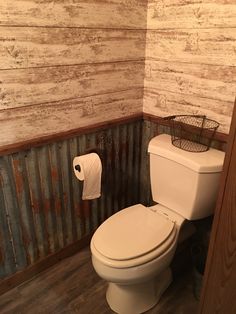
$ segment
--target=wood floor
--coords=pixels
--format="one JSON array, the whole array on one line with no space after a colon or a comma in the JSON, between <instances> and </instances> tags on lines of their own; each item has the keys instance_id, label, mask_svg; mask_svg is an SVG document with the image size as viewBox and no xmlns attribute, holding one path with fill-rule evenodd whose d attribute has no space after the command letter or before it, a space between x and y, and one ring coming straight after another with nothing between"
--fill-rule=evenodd
<instances>
[{"instance_id":1,"label":"wood floor","mask_svg":"<svg viewBox=\"0 0 236 314\"><path fill-rule=\"evenodd\" d=\"M99 278L93 269L90 259L90 253L88 247L75 255L60 262L31 280L12 290L0 296L0 313L23 314L59 314L63 313L96 314L110 314L114 313L107 304L105 299L106 283ZM158 305L146 313L151 314L196 314L198 304L193 295L192 273L189 271L182 276L175 279L163 296Z\"/></svg>"}]
</instances>

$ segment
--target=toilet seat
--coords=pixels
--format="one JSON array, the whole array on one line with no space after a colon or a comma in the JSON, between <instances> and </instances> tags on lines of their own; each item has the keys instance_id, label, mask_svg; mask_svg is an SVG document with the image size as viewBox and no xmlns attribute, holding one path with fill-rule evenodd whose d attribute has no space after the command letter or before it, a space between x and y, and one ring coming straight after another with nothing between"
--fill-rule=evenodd
<instances>
[{"instance_id":1,"label":"toilet seat","mask_svg":"<svg viewBox=\"0 0 236 314\"><path fill-rule=\"evenodd\" d=\"M103 263L112 267L123 268L136 266L148 262L166 252L176 239L177 229L174 222L164 215L154 211L140 204L138 204L124 209L109 218L98 228L93 237L91 243L91 249L93 254Z\"/></svg>"}]
</instances>

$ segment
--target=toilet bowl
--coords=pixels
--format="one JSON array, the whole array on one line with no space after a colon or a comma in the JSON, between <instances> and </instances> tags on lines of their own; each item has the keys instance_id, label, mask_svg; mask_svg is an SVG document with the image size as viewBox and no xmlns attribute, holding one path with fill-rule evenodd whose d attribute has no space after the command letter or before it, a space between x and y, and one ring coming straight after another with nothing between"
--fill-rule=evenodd
<instances>
[{"instance_id":1,"label":"toilet bowl","mask_svg":"<svg viewBox=\"0 0 236 314\"><path fill-rule=\"evenodd\" d=\"M170 270L168 267L173 257L176 247L179 231L181 226L185 219L161 205L156 205L148 208L140 204L137 204L120 211L104 222L92 239L91 243L92 261L94 268L100 277L109 282L109 286L107 292L107 301L112 310L118 313L141 313L153 307L158 301L161 295L169 285L172 279ZM108 237L111 242L107 241Z\"/></svg>"},{"instance_id":2,"label":"toilet bowl","mask_svg":"<svg viewBox=\"0 0 236 314\"><path fill-rule=\"evenodd\" d=\"M194 220L206 217L213 213L219 185L219 180L223 165L224 153L214 149L198 154L184 151L172 145L170 135L163 134L154 138L150 141L148 151L150 155L150 175L153 200L158 204L151 207L146 207L140 204L128 207L111 216L97 229L92 238L91 243L92 262L95 270L99 276L108 282L108 287L106 295L107 301L112 310L120 314L131 314L142 313L153 307L158 301L171 282L172 278L171 272L169 267L175 251L179 234L185 220Z\"/></svg>"}]
</instances>

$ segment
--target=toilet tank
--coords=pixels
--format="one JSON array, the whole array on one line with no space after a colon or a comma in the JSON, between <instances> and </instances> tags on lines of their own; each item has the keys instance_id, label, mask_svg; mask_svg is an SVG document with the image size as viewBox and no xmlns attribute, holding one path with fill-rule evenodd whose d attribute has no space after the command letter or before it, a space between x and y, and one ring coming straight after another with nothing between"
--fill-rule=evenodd
<instances>
[{"instance_id":1,"label":"toilet tank","mask_svg":"<svg viewBox=\"0 0 236 314\"><path fill-rule=\"evenodd\" d=\"M220 177L222 171L225 153L221 151L211 148L207 152L196 153L184 151L172 145L170 135L163 134L153 138L150 142L148 147L148 151L150 155L150 172L152 195L154 201L176 212L188 220L194 220L206 217L213 213L217 197L219 185Z\"/></svg>"}]
</instances>

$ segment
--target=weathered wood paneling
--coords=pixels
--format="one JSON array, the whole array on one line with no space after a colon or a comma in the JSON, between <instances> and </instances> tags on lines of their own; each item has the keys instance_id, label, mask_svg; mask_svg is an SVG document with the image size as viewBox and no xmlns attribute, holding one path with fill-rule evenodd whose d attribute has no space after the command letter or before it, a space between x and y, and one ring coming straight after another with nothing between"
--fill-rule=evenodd
<instances>
[{"instance_id":1,"label":"weathered wood paneling","mask_svg":"<svg viewBox=\"0 0 236 314\"><path fill-rule=\"evenodd\" d=\"M146 22L147 0L128 0L124 1L118 0L102 0L104 1L90 0L85 1L63 0L59 1L55 0L44 0L40 1L36 0L5 0L0 2L0 25L13 25L36 26L48 26L71 27L111 28L146 28Z\"/></svg>"},{"instance_id":2,"label":"weathered wood paneling","mask_svg":"<svg viewBox=\"0 0 236 314\"><path fill-rule=\"evenodd\" d=\"M232 102L234 101L236 86L236 67L205 65L204 64L200 65L193 63L181 63L169 61L170 62L156 61L146 61L146 80L145 87L166 91L174 92L182 94L191 95L224 101Z\"/></svg>"},{"instance_id":3,"label":"weathered wood paneling","mask_svg":"<svg viewBox=\"0 0 236 314\"><path fill-rule=\"evenodd\" d=\"M225 133L229 133L229 126L231 121L231 117L233 108L233 103L231 102L221 101L213 99L209 99L192 95L181 94L169 91L163 91L156 89L145 89L144 94L144 112L162 117L170 115L179 114L204 114L209 117L212 117L220 123L219 131Z\"/></svg>"},{"instance_id":4,"label":"weathered wood paneling","mask_svg":"<svg viewBox=\"0 0 236 314\"><path fill-rule=\"evenodd\" d=\"M187 1L177 0L148 0L148 19L147 24L149 29L164 29L171 28L169 29L188 28L197 28L236 27L236 9L235 0L191 0Z\"/></svg>"},{"instance_id":5,"label":"weathered wood paneling","mask_svg":"<svg viewBox=\"0 0 236 314\"><path fill-rule=\"evenodd\" d=\"M27 141L38 136L54 134L81 127L101 122L103 112L105 121L142 111L141 92L143 88L144 73L146 18L147 0L106 0L102 1L92 0L85 1L17 0L0 1L0 115L4 125L4 138L0 142L0 146L18 140ZM129 97L135 88L137 94L133 97ZM127 101L123 92L127 90Z\"/></svg>"},{"instance_id":6,"label":"weathered wood paneling","mask_svg":"<svg viewBox=\"0 0 236 314\"><path fill-rule=\"evenodd\" d=\"M132 60L140 60L144 59L145 51L145 31L119 30L108 30L69 28L51 28L29 27L0 27L0 69L23 68L62 65L70 65L92 63L121 61Z\"/></svg>"},{"instance_id":7,"label":"weathered wood paneling","mask_svg":"<svg viewBox=\"0 0 236 314\"><path fill-rule=\"evenodd\" d=\"M236 32L235 28L219 28L215 29L184 29L158 30L150 30L147 32L146 45L146 57L159 60L182 62L186 63L207 64L236 66Z\"/></svg>"},{"instance_id":8,"label":"weathered wood paneling","mask_svg":"<svg viewBox=\"0 0 236 314\"><path fill-rule=\"evenodd\" d=\"M188 1L176 0L149 0L147 18L146 56L145 83L144 112L159 116L177 114L205 114L210 118L218 120L221 124L220 132L229 132L230 119L236 90L236 5L235 0L192 0Z\"/></svg>"},{"instance_id":9,"label":"weathered wood paneling","mask_svg":"<svg viewBox=\"0 0 236 314\"><path fill-rule=\"evenodd\" d=\"M7 109L44 103L71 99L81 97L103 94L136 88L143 86L143 62L121 62L116 63L112 63L68 66L33 68L18 70L1 70L0 95L0 109Z\"/></svg>"},{"instance_id":10,"label":"weathered wood paneling","mask_svg":"<svg viewBox=\"0 0 236 314\"><path fill-rule=\"evenodd\" d=\"M142 105L143 91L142 89L135 89L126 91L113 93L109 93L105 95L97 95L81 98L68 100L47 104L38 105L20 108L16 108L13 110L4 110L0 111L0 119L1 129L0 146L10 145L12 143L22 142L26 139L36 139L43 136L57 133L58 131L63 132L81 127L84 127L122 117L126 117L141 112Z\"/></svg>"}]
</instances>

